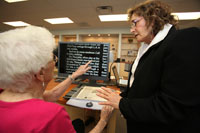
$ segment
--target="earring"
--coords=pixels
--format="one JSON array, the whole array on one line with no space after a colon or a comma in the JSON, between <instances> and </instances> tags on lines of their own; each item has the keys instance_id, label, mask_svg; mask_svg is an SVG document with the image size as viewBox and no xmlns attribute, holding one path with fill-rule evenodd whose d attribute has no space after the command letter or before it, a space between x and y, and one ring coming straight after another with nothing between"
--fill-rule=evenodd
<instances>
[{"instance_id":1,"label":"earring","mask_svg":"<svg viewBox=\"0 0 200 133\"><path fill-rule=\"evenodd\" d=\"M42 83L43 89L45 87L45 83L43 81Z\"/></svg>"}]
</instances>

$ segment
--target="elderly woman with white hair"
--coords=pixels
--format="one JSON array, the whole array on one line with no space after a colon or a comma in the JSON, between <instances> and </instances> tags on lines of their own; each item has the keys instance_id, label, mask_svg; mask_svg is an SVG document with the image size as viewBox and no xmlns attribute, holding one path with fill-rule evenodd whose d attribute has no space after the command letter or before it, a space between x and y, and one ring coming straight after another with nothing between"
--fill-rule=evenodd
<instances>
[{"instance_id":1,"label":"elderly woman with white hair","mask_svg":"<svg viewBox=\"0 0 200 133\"><path fill-rule=\"evenodd\" d=\"M8 31L0 34L0 84L0 94L0 117L2 122L0 125L0 133L5 132L9 133L14 132L24 133L33 132L49 132L47 133L56 132L61 133L59 132L71 133L75 132L68 114L63 107L55 103L49 102L50 101L56 101L63 93L68 88L72 81L69 77L50 91L45 90L46 86L53 77L53 70L55 64L53 60L53 56L52 52L55 47L55 41L52 35L47 29L35 26L27 26L29 27L20 28ZM77 71L72 74L72 78L76 78L84 73L91 68L89 66L90 61L88 63L79 67ZM106 109L102 111L106 116L102 115L102 120L95 130L105 126L105 121L108 121L109 112L111 112L111 109Z\"/></svg>"}]
</instances>

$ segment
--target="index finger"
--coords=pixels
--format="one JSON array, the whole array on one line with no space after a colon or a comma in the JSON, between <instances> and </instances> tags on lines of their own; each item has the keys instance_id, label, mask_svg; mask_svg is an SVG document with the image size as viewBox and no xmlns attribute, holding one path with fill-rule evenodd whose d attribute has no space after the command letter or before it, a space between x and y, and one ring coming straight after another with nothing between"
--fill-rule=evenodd
<instances>
[{"instance_id":1,"label":"index finger","mask_svg":"<svg viewBox=\"0 0 200 133\"><path fill-rule=\"evenodd\" d=\"M93 61L91 60L89 61L85 64L86 67Z\"/></svg>"}]
</instances>

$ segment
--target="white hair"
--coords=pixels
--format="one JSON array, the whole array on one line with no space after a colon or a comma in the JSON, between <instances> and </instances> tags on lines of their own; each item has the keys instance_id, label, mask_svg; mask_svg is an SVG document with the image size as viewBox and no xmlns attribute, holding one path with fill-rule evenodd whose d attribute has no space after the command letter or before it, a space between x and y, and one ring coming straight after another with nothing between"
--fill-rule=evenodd
<instances>
[{"instance_id":1,"label":"white hair","mask_svg":"<svg viewBox=\"0 0 200 133\"><path fill-rule=\"evenodd\" d=\"M1 33L0 34L0 88L6 89L10 89L14 91L23 92L30 84L34 75L35 74L40 71L41 68L46 66L49 61L52 60L52 52L56 45L55 46L55 41L52 34L46 29L41 27L33 26L26 26L28 27L19 28Z\"/></svg>"}]
</instances>

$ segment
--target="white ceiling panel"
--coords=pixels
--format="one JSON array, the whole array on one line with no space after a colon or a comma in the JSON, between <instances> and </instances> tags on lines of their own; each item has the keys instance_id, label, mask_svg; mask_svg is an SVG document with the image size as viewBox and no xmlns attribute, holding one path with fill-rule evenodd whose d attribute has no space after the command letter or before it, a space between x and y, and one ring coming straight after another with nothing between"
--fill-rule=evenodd
<instances>
[{"instance_id":1,"label":"white ceiling panel","mask_svg":"<svg viewBox=\"0 0 200 133\"><path fill-rule=\"evenodd\" d=\"M137 3L141 2L141 0L31 0L23 2L12 3L8 3L3 0L0 0L0 31L3 31L15 28L2 23L2 22L13 21L23 21L30 24L42 26L54 31L61 30L83 29L82 28L86 29L115 28L126 28L130 25L126 22L100 22L99 17L98 19L99 12L96 11L96 8L100 6L111 6L112 10L111 14L123 14L127 12L127 9L131 7ZM200 11L200 0L163 0L172 6L175 12L191 12ZM48 18L55 18L58 17L69 17L75 23L71 24L52 25L44 21L43 19ZM182 28L194 26L200 27L200 20L186 21L180 21L180 27Z\"/></svg>"}]
</instances>

